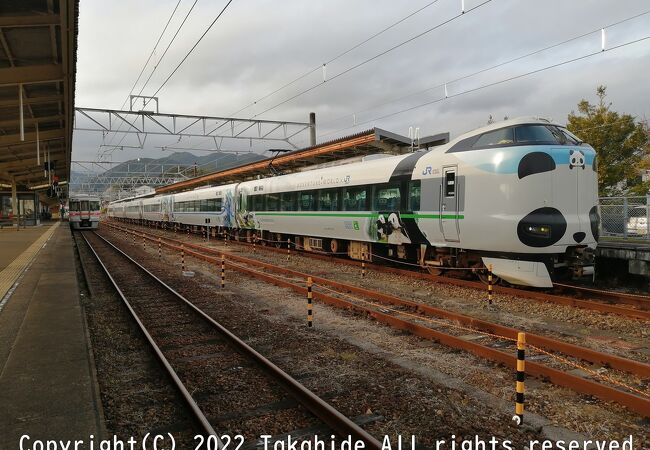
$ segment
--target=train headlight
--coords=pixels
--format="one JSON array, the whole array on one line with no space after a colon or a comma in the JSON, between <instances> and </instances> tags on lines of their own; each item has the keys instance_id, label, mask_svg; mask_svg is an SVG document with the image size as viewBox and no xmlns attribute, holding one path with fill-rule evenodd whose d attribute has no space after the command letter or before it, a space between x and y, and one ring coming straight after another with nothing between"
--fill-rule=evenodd
<instances>
[{"instance_id":1,"label":"train headlight","mask_svg":"<svg viewBox=\"0 0 650 450\"><path fill-rule=\"evenodd\" d=\"M527 233L534 236L547 238L551 236L551 227L547 225L528 225L525 229Z\"/></svg>"}]
</instances>

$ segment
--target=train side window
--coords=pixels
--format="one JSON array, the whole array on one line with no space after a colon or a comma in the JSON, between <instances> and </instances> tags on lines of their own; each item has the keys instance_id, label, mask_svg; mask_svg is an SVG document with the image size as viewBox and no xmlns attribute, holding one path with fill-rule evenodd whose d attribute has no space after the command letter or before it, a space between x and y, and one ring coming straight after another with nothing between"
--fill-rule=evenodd
<instances>
[{"instance_id":1,"label":"train side window","mask_svg":"<svg viewBox=\"0 0 650 450\"><path fill-rule=\"evenodd\" d=\"M338 210L338 200L339 194L338 189L327 189L325 190L321 190L319 194L319 211L334 211Z\"/></svg>"},{"instance_id":2,"label":"train side window","mask_svg":"<svg viewBox=\"0 0 650 450\"><path fill-rule=\"evenodd\" d=\"M562 139L559 132L545 125L523 125L515 128L515 135L517 143L524 144L562 144Z\"/></svg>"},{"instance_id":3,"label":"train side window","mask_svg":"<svg viewBox=\"0 0 650 450\"><path fill-rule=\"evenodd\" d=\"M317 197L315 191L305 191L299 193L299 206L301 211L314 211L315 209Z\"/></svg>"},{"instance_id":4,"label":"train side window","mask_svg":"<svg viewBox=\"0 0 650 450\"><path fill-rule=\"evenodd\" d=\"M472 147L476 149L479 148L490 148L490 147L508 144L512 144L514 141L514 131L512 127L508 127L487 132L481 135L475 142Z\"/></svg>"},{"instance_id":5,"label":"train side window","mask_svg":"<svg viewBox=\"0 0 650 450\"><path fill-rule=\"evenodd\" d=\"M344 209L347 211L364 211L368 210L368 187L357 187L349 188L345 189L344 194Z\"/></svg>"},{"instance_id":6,"label":"train side window","mask_svg":"<svg viewBox=\"0 0 650 450\"><path fill-rule=\"evenodd\" d=\"M445 188L444 186L445 197L453 197L455 196L456 188L456 173L454 172L446 172L445 175Z\"/></svg>"},{"instance_id":7,"label":"train side window","mask_svg":"<svg viewBox=\"0 0 650 450\"><path fill-rule=\"evenodd\" d=\"M280 209L280 194L267 194L266 197L266 209L269 211L279 211Z\"/></svg>"},{"instance_id":8,"label":"train side window","mask_svg":"<svg viewBox=\"0 0 650 450\"><path fill-rule=\"evenodd\" d=\"M414 180L409 183L409 198L408 209L411 211L416 211L420 210L421 185L421 180Z\"/></svg>"},{"instance_id":9,"label":"train side window","mask_svg":"<svg viewBox=\"0 0 650 450\"><path fill-rule=\"evenodd\" d=\"M374 193L373 209L377 211L396 211L400 210L401 198L399 184L389 184L385 185L374 186Z\"/></svg>"},{"instance_id":10,"label":"train side window","mask_svg":"<svg viewBox=\"0 0 650 450\"><path fill-rule=\"evenodd\" d=\"M252 207L253 205L253 211L263 211L264 209L264 200L263 195L254 195L253 198Z\"/></svg>"},{"instance_id":11,"label":"train side window","mask_svg":"<svg viewBox=\"0 0 650 450\"><path fill-rule=\"evenodd\" d=\"M281 211L297 211L296 198L296 192L286 192L281 194Z\"/></svg>"}]
</instances>

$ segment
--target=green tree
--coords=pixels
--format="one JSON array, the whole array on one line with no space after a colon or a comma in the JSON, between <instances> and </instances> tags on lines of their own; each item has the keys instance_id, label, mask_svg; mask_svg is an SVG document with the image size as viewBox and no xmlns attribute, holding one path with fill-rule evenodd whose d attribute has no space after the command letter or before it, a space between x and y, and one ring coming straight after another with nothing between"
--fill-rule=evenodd
<instances>
[{"instance_id":1,"label":"green tree","mask_svg":"<svg viewBox=\"0 0 650 450\"><path fill-rule=\"evenodd\" d=\"M583 99L578 103L578 114L573 111L568 115L568 123L567 128L582 140L590 144L597 151L598 161L599 192L601 196L625 194L624 193L645 195L650 188L650 182L641 182L641 170L646 166L650 166L650 133L647 123L635 121L635 117L628 114L621 114L611 109L611 103L606 103L606 86L598 86L596 91L599 100L597 104L592 104Z\"/></svg>"}]
</instances>

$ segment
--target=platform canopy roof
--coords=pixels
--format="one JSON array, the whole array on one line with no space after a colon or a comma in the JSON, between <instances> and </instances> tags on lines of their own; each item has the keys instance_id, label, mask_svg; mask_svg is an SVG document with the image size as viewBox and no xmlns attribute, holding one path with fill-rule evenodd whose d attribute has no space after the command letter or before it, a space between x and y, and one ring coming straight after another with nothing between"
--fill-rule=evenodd
<instances>
[{"instance_id":1,"label":"platform canopy roof","mask_svg":"<svg viewBox=\"0 0 650 450\"><path fill-rule=\"evenodd\" d=\"M63 181L69 181L73 122L77 39L78 0L1 0L0 5L0 184L10 184L15 181L18 186L32 188L48 184L48 179L44 174L45 160L48 153L53 166L52 175Z\"/></svg>"},{"instance_id":2,"label":"platform canopy roof","mask_svg":"<svg viewBox=\"0 0 650 450\"><path fill-rule=\"evenodd\" d=\"M242 181L252 179L258 176L265 177L295 172L310 166L379 153L396 154L403 154L413 151L414 145L422 148L440 145L449 142L449 133L443 133L420 139L414 143L410 138L377 128L373 128L366 131L306 148L287 152L280 151L273 157L216 172L157 188L156 194L193 189L209 185L216 185Z\"/></svg>"}]
</instances>

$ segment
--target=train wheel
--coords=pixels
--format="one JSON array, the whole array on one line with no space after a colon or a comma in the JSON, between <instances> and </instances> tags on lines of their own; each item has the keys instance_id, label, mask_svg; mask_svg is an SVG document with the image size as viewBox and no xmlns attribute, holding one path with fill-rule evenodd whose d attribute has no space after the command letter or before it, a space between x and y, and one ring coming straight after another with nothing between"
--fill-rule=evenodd
<instances>
[{"instance_id":1,"label":"train wheel","mask_svg":"<svg viewBox=\"0 0 650 450\"><path fill-rule=\"evenodd\" d=\"M329 249L331 253L336 254L341 250L341 246L340 242L336 239L331 239L329 243Z\"/></svg>"},{"instance_id":2,"label":"train wheel","mask_svg":"<svg viewBox=\"0 0 650 450\"><path fill-rule=\"evenodd\" d=\"M476 274L481 282L487 285L488 283L488 271L486 270L480 270L476 272ZM493 274L492 277L492 284L494 285L498 284L501 280L499 277Z\"/></svg>"}]
</instances>

